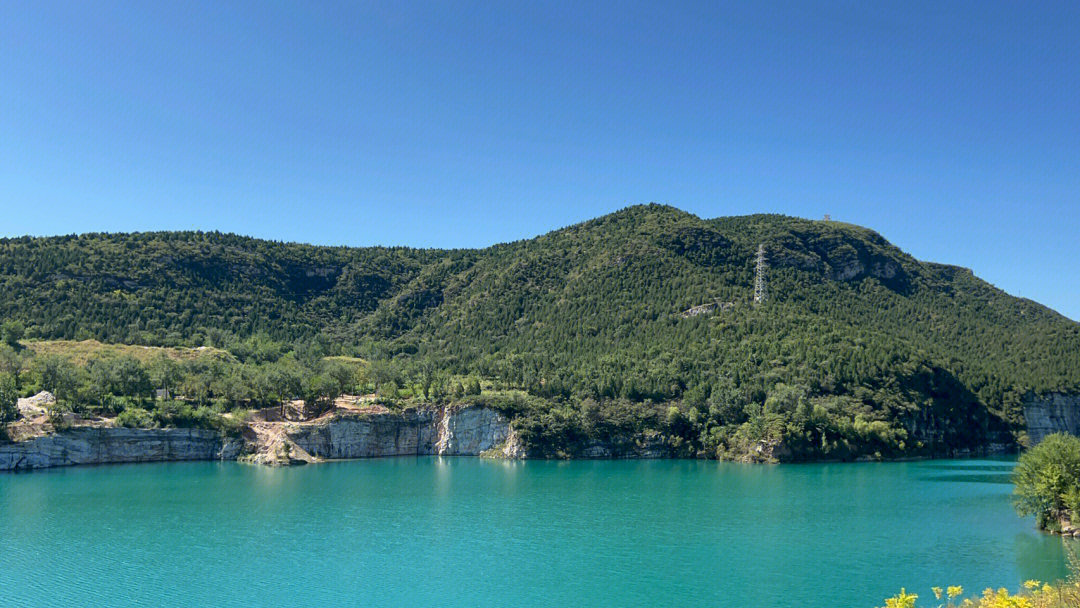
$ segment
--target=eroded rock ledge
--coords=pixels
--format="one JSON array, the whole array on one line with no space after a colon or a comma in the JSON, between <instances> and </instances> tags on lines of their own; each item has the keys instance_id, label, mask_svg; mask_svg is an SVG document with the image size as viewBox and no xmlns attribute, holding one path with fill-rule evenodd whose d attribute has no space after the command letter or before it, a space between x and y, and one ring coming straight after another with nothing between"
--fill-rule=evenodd
<instances>
[{"instance_id":1,"label":"eroded rock ledge","mask_svg":"<svg viewBox=\"0 0 1080 608\"><path fill-rule=\"evenodd\" d=\"M242 440L224 437L218 431L199 429L135 429L111 427L77 427L65 431L14 443L0 443L0 471L34 469L85 464L197 460L229 460L238 458L243 446Z\"/></svg>"},{"instance_id":2,"label":"eroded rock ledge","mask_svg":"<svg viewBox=\"0 0 1080 608\"><path fill-rule=\"evenodd\" d=\"M33 469L84 464L194 460L242 460L275 466L336 459L413 455L486 455L511 458L524 456L506 417L491 408L473 406L455 409L447 408L376 413L336 412L310 422L252 422L245 430L242 438L225 437L217 431L198 429L134 429L111 427L81 427L13 443L0 443L0 471Z\"/></svg>"},{"instance_id":3,"label":"eroded rock ledge","mask_svg":"<svg viewBox=\"0 0 1080 608\"><path fill-rule=\"evenodd\" d=\"M483 453L512 458L523 456L513 440L509 419L493 409L477 406L470 407L411 410L401 413L373 413L339 412L312 422L276 424L253 423L246 437L250 448L247 460L261 464L281 465L322 460L414 455L462 455L477 456Z\"/></svg>"},{"instance_id":4,"label":"eroded rock ledge","mask_svg":"<svg viewBox=\"0 0 1080 608\"><path fill-rule=\"evenodd\" d=\"M229 437L210 429L133 429L104 425L82 426L14 442L0 442L0 471L23 470L86 464L195 460L238 460L276 466L340 459L422 455L457 455L515 458L544 455L528 453L507 416L487 406L474 406L415 409L398 412L375 408L340 408L311 421L295 421L257 417L247 424L241 437ZM1028 397L1023 404L1032 445L1053 431L1080 434L1080 395L1055 393ZM672 448L660 435L594 441L572 456L579 458L662 458L674 455ZM763 445L743 460L768 463L783 459L783 446Z\"/></svg>"}]
</instances>

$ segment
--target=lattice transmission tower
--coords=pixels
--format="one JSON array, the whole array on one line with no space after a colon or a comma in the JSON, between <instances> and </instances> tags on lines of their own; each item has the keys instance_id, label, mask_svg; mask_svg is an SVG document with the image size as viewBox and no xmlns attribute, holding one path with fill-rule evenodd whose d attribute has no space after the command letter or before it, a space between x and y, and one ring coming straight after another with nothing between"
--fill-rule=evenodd
<instances>
[{"instance_id":1,"label":"lattice transmission tower","mask_svg":"<svg viewBox=\"0 0 1080 608\"><path fill-rule=\"evenodd\" d=\"M767 297L767 280L766 275L768 268L768 264L765 255L765 248L763 244L759 244L756 259L756 270L754 300L754 304L760 304L766 301Z\"/></svg>"}]
</instances>

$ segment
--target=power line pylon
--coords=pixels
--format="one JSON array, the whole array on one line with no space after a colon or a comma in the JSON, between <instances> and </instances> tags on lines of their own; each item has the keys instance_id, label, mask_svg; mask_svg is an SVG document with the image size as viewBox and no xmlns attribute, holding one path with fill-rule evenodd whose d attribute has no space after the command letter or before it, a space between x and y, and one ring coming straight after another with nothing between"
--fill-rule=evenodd
<instances>
[{"instance_id":1,"label":"power line pylon","mask_svg":"<svg viewBox=\"0 0 1080 608\"><path fill-rule=\"evenodd\" d=\"M768 269L768 266L765 255L765 249L763 244L759 244L756 259L756 274L755 281L754 304L759 305L766 301L767 295L766 273Z\"/></svg>"}]
</instances>

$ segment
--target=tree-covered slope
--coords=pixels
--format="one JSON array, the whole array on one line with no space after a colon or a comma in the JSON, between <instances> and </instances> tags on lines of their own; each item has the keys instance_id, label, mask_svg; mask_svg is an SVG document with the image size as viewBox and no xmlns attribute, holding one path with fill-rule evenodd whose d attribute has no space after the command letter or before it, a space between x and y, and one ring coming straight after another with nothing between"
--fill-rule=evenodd
<instances>
[{"instance_id":1,"label":"tree-covered slope","mask_svg":"<svg viewBox=\"0 0 1080 608\"><path fill-rule=\"evenodd\" d=\"M327 351L389 360L406 367L422 360L454 374L474 374L545 399L554 408L579 406L582 402L671 403L713 421L703 428L736 428L762 417L762 424L801 415L811 427L815 406L825 418L840 410L854 420L895 422L911 435L963 446L989 440L998 430L1021 421L1020 399L1026 392L1080 391L1080 325L1034 302L1011 297L960 268L916 261L867 228L765 214L704 220L669 206L637 206L532 239L475 250L436 251L399 248L335 248L279 243L214 233L153 233L0 240L0 317L22 320L29 336L167 345L223 344L258 332L283 341L318 339ZM768 301L753 305L755 252L763 244L768 262ZM828 431L804 438L827 445ZM712 305L701 315L682 314L700 305Z\"/></svg>"},{"instance_id":2,"label":"tree-covered slope","mask_svg":"<svg viewBox=\"0 0 1080 608\"><path fill-rule=\"evenodd\" d=\"M22 320L34 338L96 338L104 341L155 344L201 344L208 329L242 336L261 331L285 341L309 336L367 315L426 267L456 254L396 248L339 248L280 243L216 233L177 232L171 233L105 234L0 240L0 316Z\"/></svg>"},{"instance_id":3,"label":"tree-covered slope","mask_svg":"<svg viewBox=\"0 0 1080 608\"><path fill-rule=\"evenodd\" d=\"M431 293L439 304L419 311L392 303L358 324L358 336L373 335L387 319L408 317L410 328L392 339L464 361L477 361L493 376L515 363L524 375L518 382L553 383L616 397L671 399L700 383L713 384L722 377L764 391L778 379L845 391L900 369L900 362L944 367L989 404L1003 407L1010 391L1074 390L1080 381L1080 325L1032 302L1014 298L975 278L969 270L917 261L869 230L845 224L763 215L705 221L668 207L650 206L632 208L537 238L484 250L463 272L432 275L407 287L406 293ZM755 251L763 243L769 263L769 298L764 306L752 305ZM678 313L710 301L730 304L712 313L685 318Z\"/></svg>"}]
</instances>

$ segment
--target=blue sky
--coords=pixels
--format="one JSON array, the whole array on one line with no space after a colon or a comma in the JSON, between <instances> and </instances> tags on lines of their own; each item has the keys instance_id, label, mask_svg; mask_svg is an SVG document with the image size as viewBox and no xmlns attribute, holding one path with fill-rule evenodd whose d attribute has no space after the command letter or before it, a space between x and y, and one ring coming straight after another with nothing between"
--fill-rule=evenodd
<instances>
[{"instance_id":1,"label":"blue sky","mask_svg":"<svg viewBox=\"0 0 1080 608\"><path fill-rule=\"evenodd\" d=\"M0 4L0 235L172 229L214 229L282 240L351 245L477 246L528 237L636 203L662 201L705 217L762 212L833 218L871 227L919 258L962 265L1008 292L1042 302L1077 320L1080 312L1080 3L912 2L504 3L54 2L16 0Z\"/></svg>"}]
</instances>

